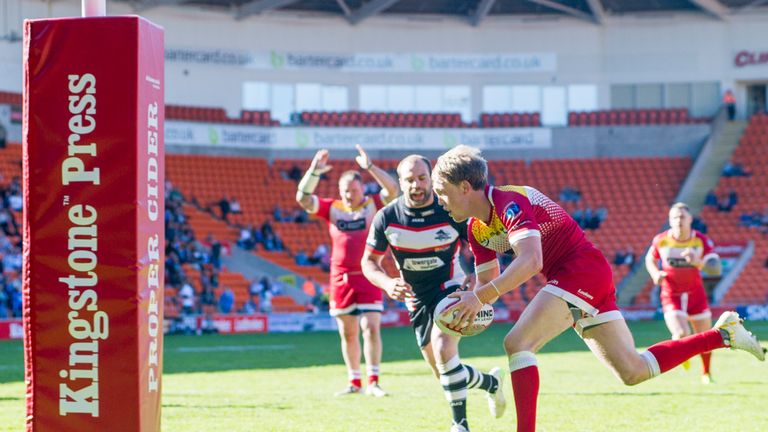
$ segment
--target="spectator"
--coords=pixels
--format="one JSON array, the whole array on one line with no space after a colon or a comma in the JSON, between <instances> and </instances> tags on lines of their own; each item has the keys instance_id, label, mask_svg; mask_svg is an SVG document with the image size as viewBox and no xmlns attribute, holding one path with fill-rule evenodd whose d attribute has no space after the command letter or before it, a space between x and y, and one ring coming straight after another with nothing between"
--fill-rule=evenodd
<instances>
[{"instance_id":1,"label":"spectator","mask_svg":"<svg viewBox=\"0 0 768 432\"><path fill-rule=\"evenodd\" d=\"M231 207L229 199L225 196L218 202L218 204L220 211L222 220L229 222L228 217L228 216L231 211Z\"/></svg>"},{"instance_id":2,"label":"spectator","mask_svg":"<svg viewBox=\"0 0 768 432\"><path fill-rule=\"evenodd\" d=\"M253 236L253 227L250 225L241 229L240 233L240 237L237 243L240 247L246 250L252 250L255 248L255 244Z\"/></svg>"},{"instance_id":3,"label":"spectator","mask_svg":"<svg viewBox=\"0 0 768 432\"><path fill-rule=\"evenodd\" d=\"M621 265L625 262L627 253L623 250L619 249L618 251L617 249L613 262L613 264L617 266Z\"/></svg>"},{"instance_id":4,"label":"spectator","mask_svg":"<svg viewBox=\"0 0 768 432\"><path fill-rule=\"evenodd\" d=\"M292 218L295 223L306 223L309 219L307 212L302 209L299 209L295 211L294 210Z\"/></svg>"},{"instance_id":5,"label":"spectator","mask_svg":"<svg viewBox=\"0 0 768 432\"><path fill-rule=\"evenodd\" d=\"M296 264L300 266L309 266L310 264L309 260L306 254L303 249L301 249L295 254L294 258Z\"/></svg>"},{"instance_id":6,"label":"spectator","mask_svg":"<svg viewBox=\"0 0 768 432\"><path fill-rule=\"evenodd\" d=\"M723 96L723 104L727 110L728 118L731 122L735 119L736 109L736 99L731 89L727 89Z\"/></svg>"},{"instance_id":7,"label":"spectator","mask_svg":"<svg viewBox=\"0 0 768 432\"><path fill-rule=\"evenodd\" d=\"M181 299L182 309L182 313L186 315L191 315L194 311L195 299L195 295L194 288L185 280L182 287L179 291L179 295Z\"/></svg>"},{"instance_id":8,"label":"spectator","mask_svg":"<svg viewBox=\"0 0 768 432\"><path fill-rule=\"evenodd\" d=\"M577 206L573 212L572 216L573 218L582 229L584 228L584 210L580 207Z\"/></svg>"},{"instance_id":9,"label":"spectator","mask_svg":"<svg viewBox=\"0 0 768 432\"><path fill-rule=\"evenodd\" d=\"M256 296L261 295L265 287L264 286L257 278L253 278L249 286L249 295L252 296Z\"/></svg>"},{"instance_id":10,"label":"spectator","mask_svg":"<svg viewBox=\"0 0 768 432\"><path fill-rule=\"evenodd\" d=\"M328 260L329 251L328 247L324 242L318 245L310 259L310 264L319 264L321 265Z\"/></svg>"},{"instance_id":11,"label":"spectator","mask_svg":"<svg viewBox=\"0 0 768 432\"><path fill-rule=\"evenodd\" d=\"M273 217L276 222L283 222L284 220L283 212L280 207L276 205L273 209Z\"/></svg>"},{"instance_id":12,"label":"spectator","mask_svg":"<svg viewBox=\"0 0 768 432\"><path fill-rule=\"evenodd\" d=\"M258 310L258 305L257 296L255 296L251 295L246 303L244 304L242 310L241 308L241 313L248 314L253 314L257 312Z\"/></svg>"},{"instance_id":13,"label":"spectator","mask_svg":"<svg viewBox=\"0 0 768 432\"><path fill-rule=\"evenodd\" d=\"M694 217L692 223L692 228L698 231L703 234L706 234L708 230L708 227L704 221L699 217Z\"/></svg>"},{"instance_id":14,"label":"spectator","mask_svg":"<svg viewBox=\"0 0 768 432\"><path fill-rule=\"evenodd\" d=\"M5 128L1 123L0 126L0 148L5 148L6 146L7 133Z\"/></svg>"},{"instance_id":15,"label":"spectator","mask_svg":"<svg viewBox=\"0 0 768 432\"><path fill-rule=\"evenodd\" d=\"M298 183L301 179L303 175L303 172L300 167L294 164L290 169L288 172L288 178Z\"/></svg>"},{"instance_id":16,"label":"spectator","mask_svg":"<svg viewBox=\"0 0 768 432\"><path fill-rule=\"evenodd\" d=\"M272 299L273 295L271 291L267 289L263 293L260 298L260 308L262 312L267 313L271 313L272 309Z\"/></svg>"},{"instance_id":17,"label":"spectator","mask_svg":"<svg viewBox=\"0 0 768 432\"><path fill-rule=\"evenodd\" d=\"M569 186L565 186L561 191L559 195L560 201L565 202L571 202L578 203L581 199L581 192L576 188Z\"/></svg>"},{"instance_id":18,"label":"spectator","mask_svg":"<svg viewBox=\"0 0 768 432\"><path fill-rule=\"evenodd\" d=\"M706 195L704 205L717 208L718 206L718 198L714 190L710 190Z\"/></svg>"},{"instance_id":19,"label":"spectator","mask_svg":"<svg viewBox=\"0 0 768 432\"><path fill-rule=\"evenodd\" d=\"M726 196L722 198L718 206L718 210L724 212L730 212L733 208L738 202L738 195L735 190L731 189Z\"/></svg>"},{"instance_id":20,"label":"spectator","mask_svg":"<svg viewBox=\"0 0 768 432\"><path fill-rule=\"evenodd\" d=\"M744 167L742 163L736 163L729 161L724 167L722 172L722 176L727 177L740 177L742 176L747 177L751 175L751 173L747 172Z\"/></svg>"},{"instance_id":21,"label":"spectator","mask_svg":"<svg viewBox=\"0 0 768 432\"><path fill-rule=\"evenodd\" d=\"M631 246L629 246L626 252L623 264L629 267L630 268L632 268L636 259L636 256Z\"/></svg>"},{"instance_id":22,"label":"spectator","mask_svg":"<svg viewBox=\"0 0 768 432\"><path fill-rule=\"evenodd\" d=\"M271 225L268 220L265 220L262 225L261 228L261 234L264 239L274 234L274 231Z\"/></svg>"},{"instance_id":23,"label":"spectator","mask_svg":"<svg viewBox=\"0 0 768 432\"><path fill-rule=\"evenodd\" d=\"M240 202L237 199L233 197L230 201L230 212L233 214L242 214L242 210Z\"/></svg>"},{"instance_id":24,"label":"spectator","mask_svg":"<svg viewBox=\"0 0 768 432\"><path fill-rule=\"evenodd\" d=\"M227 314L231 313L233 309L235 298L234 293L230 287L226 287L222 293L219 298L219 309L222 313Z\"/></svg>"}]
</instances>

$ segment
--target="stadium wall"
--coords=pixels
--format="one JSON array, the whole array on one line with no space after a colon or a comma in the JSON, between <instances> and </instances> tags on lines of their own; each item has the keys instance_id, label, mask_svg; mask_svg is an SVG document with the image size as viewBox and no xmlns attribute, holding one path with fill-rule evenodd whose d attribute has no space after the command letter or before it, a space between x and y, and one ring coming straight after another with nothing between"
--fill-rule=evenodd
<instances>
[{"instance_id":1,"label":"stadium wall","mask_svg":"<svg viewBox=\"0 0 768 432\"><path fill-rule=\"evenodd\" d=\"M211 12L185 5L181 7L158 7L140 11L142 15L165 28L168 49L217 50L232 53L268 53L272 50L299 53L433 53L437 54L538 53L555 56L557 65L554 70L535 73L498 74L488 73L340 73L335 70L311 70L257 69L238 66L211 65L169 61L166 67L167 102L176 104L225 107L232 114L240 111L242 83L246 81L290 82L315 82L350 86L350 108L354 110L357 99L356 90L358 84L410 84L471 85L473 113L480 112L481 86L492 84L594 84L598 85L599 107L610 106L610 85L620 83L719 82L722 88L733 87L738 80L764 80L768 73L768 63L738 67L733 63L740 51L768 52L768 15L758 10L729 17L726 21L715 20L702 13L669 12L611 17L601 26L570 18L545 19L489 17L478 27L471 26L457 17L422 17L415 19L400 17L373 17L353 27L341 18L274 12L235 21L228 10ZM9 0L7 9L10 20L6 30L21 34L21 24L15 17L34 18L80 15L80 1L40 2L36 0ZM21 91L21 43L1 41L0 46L0 90ZM133 14L138 13L125 3L108 2L109 14ZM737 99L742 102L746 95L737 93Z\"/></svg>"},{"instance_id":2,"label":"stadium wall","mask_svg":"<svg viewBox=\"0 0 768 432\"><path fill-rule=\"evenodd\" d=\"M550 146L543 148L513 148L509 146L499 150L483 146L483 154L489 159L520 159L524 160L578 158L619 157L688 157L695 158L711 131L710 124L690 124L685 125L604 127L552 128ZM236 147L223 145L182 145L169 136L166 129L166 140L169 153L246 156L251 157L293 159L310 159L320 147L297 148L291 143L276 142L274 145L266 146L253 145ZM366 146L368 152L374 159L398 159L416 151L434 159L446 149L439 146L432 148L425 146L414 148L403 147L382 149L378 146ZM331 147L334 158L353 158L357 153L350 145L348 150ZM489 129L495 133L503 133L504 129ZM326 129L334 132L335 127Z\"/></svg>"}]
</instances>

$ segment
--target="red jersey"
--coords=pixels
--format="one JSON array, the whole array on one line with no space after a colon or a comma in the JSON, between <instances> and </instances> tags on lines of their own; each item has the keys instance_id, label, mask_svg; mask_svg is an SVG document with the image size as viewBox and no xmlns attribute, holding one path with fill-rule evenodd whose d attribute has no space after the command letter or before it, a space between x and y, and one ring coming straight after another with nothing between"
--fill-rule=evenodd
<instances>
[{"instance_id":1,"label":"red jersey","mask_svg":"<svg viewBox=\"0 0 768 432\"><path fill-rule=\"evenodd\" d=\"M496 253L508 253L516 241L529 237L541 237L543 260L542 273L548 278L573 251L585 246L595 248L586 238L582 229L565 210L541 192L529 186L486 186L486 194L491 204L489 223L473 218L468 222L468 237L471 249L475 257L475 266L478 273L498 265Z\"/></svg>"},{"instance_id":2,"label":"red jersey","mask_svg":"<svg viewBox=\"0 0 768 432\"><path fill-rule=\"evenodd\" d=\"M370 197L365 197L361 205L355 208L347 208L340 199L320 198L316 215L327 221L332 242L331 265L331 273L361 272L360 264L365 248L369 228L376 212L384 206L378 194Z\"/></svg>"},{"instance_id":3,"label":"red jersey","mask_svg":"<svg viewBox=\"0 0 768 432\"><path fill-rule=\"evenodd\" d=\"M688 264L682 256L684 250L690 248L695 256L702 260L707 260L713 252L714 244L709 238L693 229L688 240L676 240L672 235L671 230L667 230L655 236L649 251L656 260L661 260L661 269L667 273L661 284L662 289L670 293L681 293L703 288L703 284L700 271L697 267Z\"/></svg>"}]
</instances>

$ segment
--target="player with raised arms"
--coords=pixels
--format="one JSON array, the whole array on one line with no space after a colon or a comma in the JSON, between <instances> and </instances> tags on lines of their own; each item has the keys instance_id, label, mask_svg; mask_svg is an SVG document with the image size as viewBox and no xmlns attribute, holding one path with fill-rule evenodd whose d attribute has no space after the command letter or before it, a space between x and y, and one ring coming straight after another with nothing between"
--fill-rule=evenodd
<instances>
[{"instance_id":1,"label":"player with raised arms","mask_svg":"<svg viewBox=\"0 0 768 432\"><path fill-rule=\"evenodd\" d=\"M468 237L475 259L477 281L474 290L450 294L461 300L453 307L457 312L452 326L456 328L473 318L483 305L510 291L540 272L547 278L547 283L530 302L504 340L504 348L508 356L517 416L517 432L535 431L539 375L535 353L551 340L572 326L594 354L626 385L635 385L668 371L695 355L725 347L747 351L761 361L765 360L765 351L755 336L746 330L736 312L724 312L713 329L679 339L657 343L641 354L637 352L632 335L615 303L615 293L610 266L601 252L589 242L575 221L559 205L531 186L493 186L488 183L487 163L476 148L460 145L439 157L433 172L433 186L440 203L456 221L468 220ZM516 257L501 274L495 254L511 252Z\"/></svg>"},{"instance_id":2,"label":"player with raised arms","mask_svg":"<svg viewBox=\"0 0 768 432\"><path fill-rule=\"evenodd\" d=\"M460 337L447 335L433 325L435 306L449 294L455 292L468 280L460 264L461 239L466 239L466 223L455 223L438 204L432 191L430 175L431 163L422 155L410 155L402 160L397 168L402 195L377 213L370 230L362 263L363 272L370 281L385 291L391 298L406 302L418 345L425 359L442 385L452 411L453 420L451 432L468 431L466 407L467 389L476 388L486 391L492 416L497 418L502 416L506 404L500 383L500 368L494 368L488 375L460 361L458 349ZM401 275L394 278L387 275L381 264L384 254L390 246Z\"/></svg>"},{"instance_id":3,"label":"player with raised arms","mask_svg":"<svg viewBox=\"0 0 768 432\"><path fill-rule=\"evenodd\" d=\"M678 202L669 209L669 229L655 236L646 256L645 265L655 284L661 285L661 301L665 322L674 340L691 335L691 326L694 333L700 333L711 328L711 314L701 275L701 270L707 262L714 262L716 268L720 262L719 256L713 251L714 243L706 236L691 227L693 219L687 204ZM712 382L710 371L711 352L701 353L702 363L702 382L708 384ZM682 364L687 368L687 361Z\"/></svg>"},{"instance_id":4,"label":"player with raised arms","mask_svg":"<svg viewBox=\"0 0 768 432\"><path fill-rule=\"evenodd\" d=\"M360 268L360 262L365 246L365 241L369 226L377 210L398 194L397 182L381 168L375 166L361 146L357 145L358 154L355 159L359 166L370 174L382 188L381 195L365 196L361 173L352 170L342 173L338 182L340 199L318 198L314 193L321 176L332 168L328 163L329 153L326 149L319 150L315 155L309 168L298 185L296 200L307 212L327 221L332 243L330 281L330 314L336 318L341 338L341 350L348 372L349 386L335 395L339 396L360 393L362 387L360 365L360 327L363 333L364 351L368 380L366 394L381 397L387 394L379 385L379 380L382 345L380 333L381 312L383 308L381 291L364 277Z\"/></svg>"}]
</instances>

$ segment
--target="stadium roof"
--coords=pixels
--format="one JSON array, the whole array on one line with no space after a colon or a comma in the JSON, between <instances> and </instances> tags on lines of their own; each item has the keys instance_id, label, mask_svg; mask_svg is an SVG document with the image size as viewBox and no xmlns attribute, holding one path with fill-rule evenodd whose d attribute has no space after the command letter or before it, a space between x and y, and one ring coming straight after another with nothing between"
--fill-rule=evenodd
<instances>
[{"instance_id":1,"label":"stadium roof","mask_svg":"<svg viewBox=\"0 0 768 432\"><path fill-rule=\"evenodd\" d=\"M422 16L453 17L464 20L473 25L478 25L487 17L549 18L572 17L599 25L612 16L622 16L630 14L684 12L706 14L714 19L726 20L730 14L745 13L768 6L768 0L115 0L130 3L138 10L161 6L194 7L219 10L232 14L236 20L274 11L344 17L350 24L356 24L375 15L392 16Z\"/></svg>"}]
</instances>

